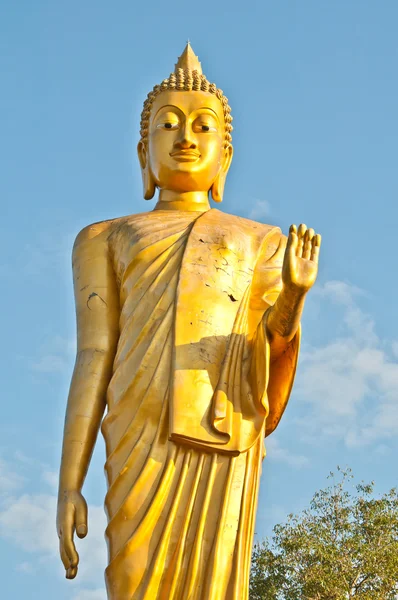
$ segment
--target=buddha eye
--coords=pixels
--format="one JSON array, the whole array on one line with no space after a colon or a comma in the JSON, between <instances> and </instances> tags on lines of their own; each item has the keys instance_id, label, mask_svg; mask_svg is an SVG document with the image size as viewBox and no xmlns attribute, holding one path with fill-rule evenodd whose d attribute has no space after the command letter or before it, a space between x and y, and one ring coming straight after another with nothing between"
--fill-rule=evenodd
<instances>
[{"instance_id":1,"label":"buddha eye","mask_svg":"<svg viewBox=\"0 0 398 600\"><path fill-rule=\"evenodd\" d=\"M159 123L157 126L157 128L161 129L165 129L172 130L178 129L178 123L174 122L166 121L167 122Z\"/></svg>"},{"instance_id":2,"label":"buddha eye","mask_svg":"<svg viewBox=\"0 0 398 600\"><path fill-rule=\"evenodd\" d=\"M195 132L202 133L217 132L217 127L213 125L208 123L204 123L199 121L200 122L195 123L193 128Z\"/></svg>"},{"instance_id":3,"label":"buddha eye","mask_svg":"<svg viewBox=\"0 0 398 600\"><path fill-rule=\"evenodd\" d=\"M202 132L216 132L217 130L217 128L208 124L203 124L199 125L199 127Z\"/></svg>"}]
</instances>

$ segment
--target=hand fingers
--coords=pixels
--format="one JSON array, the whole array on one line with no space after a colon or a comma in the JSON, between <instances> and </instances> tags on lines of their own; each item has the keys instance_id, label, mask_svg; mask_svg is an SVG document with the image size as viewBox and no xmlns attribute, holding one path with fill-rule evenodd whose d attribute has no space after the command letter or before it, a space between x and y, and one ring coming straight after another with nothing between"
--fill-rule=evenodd
<instances>
[{"instance_id":1,"label":"hand fingers","mask_svg":"<svg viewBox=\"0 0 398 600\"><path fill-rule=\"evenodd\" d=\"M80 501L75 503L75 515L76 531L79 538L83 538L87 535L88 525L87 504L83 497L81 497Z\"/></svg>"},{"instance_id":2,"label":"hand fingers","mask_svg":"<svg viewBox=\"0 0 398 600\"><path fill-rule=\"evenodd\" d=\"M66 570L66 575L65 575L67 579L73 579L76 577L77 571L78 570L77 567L70 567L70 568Z\"/></svg>"},{"instance_id":3,"label":"hand fingers","mask_svg":"<svg viewBox=\"0 0 398 600\"><path fill-rule=\"evenodd\" d=\"M65 541L61 535L60 542L60 554L62 562L66 571L66 578L71 579L75 577L77 572L77 566L75 567L71 566L71 560L65 549L64 542Z\"/></svg>"},{"instance_id":4,"label":"hand fingers","mask_svg":"<svg viewBox=\"0 0 398 600\"><path fill-rule=\"evenodd\" d=\"M307 228L305 224L300 224L297 234L298 236L298 242L296 252L296 256L298 257L302 257L304 242L304 236L307 229Z\"/></svg>"},{"instance_id":5,"label":"hand fingers","mask_svg":"<svg viewBox=\"0 0 398 600\"><path fill-rule=\"evenodd\" d=\"M315 262L316 263L318 263L321 243L321 234L317 234L312 238L311 260Z\"/></svg>"},{"instance_id":6,"label":"hand fingers","mask_svg":"<svg viewBox=\"0 0 398 600\"><path fill-rule=\"evenodd\" d=\"M312 246L312 240L314 236L315 232L312 228L306 230L304 237L303 253L302 256L303 258L308 260L311 256Z\"/></svg>"},{"instance_id":7,"label":"hand fingers","mask_svg":"<svg viewBox=\"0 0 398 600\"><path fill-rule=\"evenodd\" d=\"M64 548L62 536L60 539L60 554L62 562L66 571L70 568L70 560Z\"/></svg>"},{"instance_id":8,"label":"hand fingers","mask_svg":"<svg viewBox=\"0 0 398 600\"><path fill-rule=\"evenodd\" d=\"M297 229L295 225L291 225L289 229L289 234L287 243L286 247L286 251L294 256L296 254L298 239L297 233Z\"/></svg>"},{"instance_id":9,"label":"hand fingers","mask_svg":"<svg viewBox=\"0 0 398 600\"><path fill-rule=\"evenodd\" d=\"M75 522L75 509L73 505L71 505L69 510L66 512L62 528L62 540L64 549L68 558L70 562L70 567L76 567L79 561L79 557L74 544L73 538Z\"/></svg>"},{"instance_id":10,"label":"hand fingers","mask_svg":"<svg viewBox=\"0 0 398 600\"><path fill-rule=\"evenodd\" d=\"M299 225L298 232L299 237L305 236L304 235L307 229L307 226L303 223Z\"/></svg>"}]
</instances>

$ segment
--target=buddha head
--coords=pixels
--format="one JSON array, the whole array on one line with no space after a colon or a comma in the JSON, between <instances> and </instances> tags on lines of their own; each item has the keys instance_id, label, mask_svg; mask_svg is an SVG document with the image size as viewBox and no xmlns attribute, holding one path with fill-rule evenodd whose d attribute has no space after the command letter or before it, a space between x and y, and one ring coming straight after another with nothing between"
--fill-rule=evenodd
<instances>
[{"instance_id":1,"label":"buddha head","mask_svg":"<svg viewBox=\"0 0 398 600\"><path fill-rule=\"evenodd\" d=\"M141 118L141 137L137 148L142 174L145 199L151 199L154 195L156 187L161 190L169 190L178 194L189 192L211 193L213 200L219 203L222 199L226 176L231 162L233 153L231 132L232 128L232 118L228 100L219 89L202 74L201 64L188 43L169 78L154 87L145 100Z\"/></svg>"}]
</instances>

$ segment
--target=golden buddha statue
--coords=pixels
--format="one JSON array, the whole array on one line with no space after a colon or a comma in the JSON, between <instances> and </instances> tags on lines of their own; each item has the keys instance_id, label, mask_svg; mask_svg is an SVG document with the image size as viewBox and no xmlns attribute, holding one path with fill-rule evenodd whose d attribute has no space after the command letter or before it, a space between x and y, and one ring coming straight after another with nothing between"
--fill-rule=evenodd
<instances>
[{"instance_id":1,"label":"golden buddha statue","mask_svg":"<svg viewBox=\"0 0 398 600\"><path fill-rule=\"evenodd\" d=\"M306 295L316 280L321 237L305 226L291 226L288 239L276 228L209 208L209 194L220 203L232 157L231 116L226 96L202 74L200 63L188 43L171 76L151 91L144 104L138 148L145 198L151 199L159 188L159 200L152 211L93 224L79 232L72 252L77 318L78 351L67 406L60 480L57 524L61 556L68 579L77 576L78 558L73 538L87 535L87 506L81 491L99 428L105 439L108 490L105 503L108 520L106 536L110 558L105 577L110 600L247 600L251 552L265 437L275 429L284 411L292 387L299 348L300 320Z\"/></svg>"}]
</instances>

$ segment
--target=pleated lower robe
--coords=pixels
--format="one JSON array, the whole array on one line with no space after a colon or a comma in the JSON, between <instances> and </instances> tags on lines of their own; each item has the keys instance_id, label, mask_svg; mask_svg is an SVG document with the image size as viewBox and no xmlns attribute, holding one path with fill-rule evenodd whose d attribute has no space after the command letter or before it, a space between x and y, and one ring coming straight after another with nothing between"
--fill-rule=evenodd
<instances>
[{"instance_id":1,"label":"pleated lower robe","mask_svg":"<svg viewBox=\"0 0 398 600\"><path fill-rule=\"evenodd\" d=\"M217 226L224 213L212 210L205 214L173 211L154 211L125 219L109 234L109 246L120 291L120 337L107 397L108 410L101 426L107 450L106 470L108 489L105 503L108 519L106 535L110 557L105 579L110 600L246 600L261 466L264 452L263 440L268 419L279 420L288 398L295 371L298 343L271 368L263 318L266 309L275 299L280 288L280 231L227 215L231 221L224 229ZM231 246L230 240L241 232L243 238L256 240L249 248ZM223 327L215 316L214 307L223 315ZM196 326L196 336L190 334L190 326ZM190 297L194 307L204 307L189 311ZM270 233L272 239L268 244L263 241ZM211 254L196 254L201 248Z\"/></svg>"}]
</instances>

